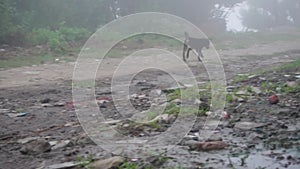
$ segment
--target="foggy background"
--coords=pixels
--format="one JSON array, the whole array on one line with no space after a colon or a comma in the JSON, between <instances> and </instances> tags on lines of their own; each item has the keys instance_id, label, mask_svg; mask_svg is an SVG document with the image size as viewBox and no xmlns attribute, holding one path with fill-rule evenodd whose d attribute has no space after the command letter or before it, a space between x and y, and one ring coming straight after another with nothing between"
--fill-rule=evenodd
<instances>
[{"instance_id":1,"label":"foggy background","mask_svg":"<svg viewBox=\"0 0 300 169\"><path fill-rule=\"evenodd\" d=\"M163 12L173 14L184 18L190 21L196 25L206 33L213 33L229 31L236 32L256 31L265 30L272 30L279 27L300 27L300 0L247 0L175 0L83 0L1 0L0 5L0 43L14 43L19 44L26 43L28 35L37 29L44 28L55 30L63 26L77 28L82 28L90 32L94 32L98 28L119 17L139 12Z\"/></svg>"}]
</instances>

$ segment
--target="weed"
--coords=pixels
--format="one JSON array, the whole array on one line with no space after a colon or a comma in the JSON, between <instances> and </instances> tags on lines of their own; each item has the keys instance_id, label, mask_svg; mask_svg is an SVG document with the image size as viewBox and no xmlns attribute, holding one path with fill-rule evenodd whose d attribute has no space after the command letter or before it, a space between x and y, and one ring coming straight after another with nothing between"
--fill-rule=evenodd
<instances>
[{"instance_id":1,"label":"weed","mask_svg":"<svg viewBox=\"0 0 300 169\"><path fill-rule=\"evenodd\" d=\"M77 162L79 167L84 168L90 169L90 167L88 167L89 163L90 165L93 160L93 158L94 157L90 156L86 158L80 157L81 156L77 157Z\"/></svg>"},{"instance_id":2,"label":"weed","mask_svg":"<svg viewBox=\"0 0 300 169\"><path fill-rule=\"evenodd\" d=\"M299 83L294 86L289 86L285 84L281 85L280 84L280 88L279 86L281 92L286 93L299 93L300 91L300 84Z\"/></svg>"},{"instance_id":3,"label":"weed","mask_svg":"<svg viewBox=\"0 0 300 169\"><path fill-rule=\"evenodd\" d=\"M137 169L138 167L138 165L134 163L127 162L126 161L123 165L118 167L118 169Z\"/></svg>"},{"instance_id":4,"label":"weed","mask_svg":"<svg viewBox=\"0 0 300 169\"><path fill-rule=\"evenodd\" d=\"M167 105L163 113L164 114L178 114L180 111L180 107L179 107L175 104L173 103L171 103Z\"/></svg>"}]
</instances>

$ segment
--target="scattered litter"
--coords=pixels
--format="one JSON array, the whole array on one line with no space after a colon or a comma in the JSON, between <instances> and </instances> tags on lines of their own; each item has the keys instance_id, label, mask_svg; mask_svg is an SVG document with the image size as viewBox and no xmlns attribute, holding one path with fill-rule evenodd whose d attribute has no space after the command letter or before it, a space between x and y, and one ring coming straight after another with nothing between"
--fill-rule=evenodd
<instances>
[{"instance_id":1,"label":"scattered litter","mask_svg":"<svg viewBox=\"0 0 300 169\"><path fill-rule=\"evenodd\" d=\"M53 141L49 141L49 143L52 147L56 145L56 143L57 145L59 141L55 140Z\"/></svg>"},{"instance_id":2,"label":"scattered litter","mask_svg":"<svg viewBox=\"0 0 300 169\"><path fill-rule=\"evenodd\" d=\"M131 159L132 162L137 162L139 160L136 158Z\"/></svg>"},{"instance_id":3,"label":"scattered litter","mask_svg":"<svg viewBox=\"0 0 300 169\"><path fill-rule=\"evenodd\" d=\"M53 105L48 103L44 103L40 105L43 107L52 107Z\"/></svg>"},{"instance_id":4,"label":"scattered litter","mask_svg":"<svg viewBox=\"0 0 300 169\"><path fill-rule=\"evenodd\" d=\"M245 91L239 91L234 94L238 95L246 95L248 93Z\"/></svg>"},{"instance_id":5,"label":"scattered litter","mask_svg":"<svg viewBox=\"0 0 300 169\"><path fill-rule=\"evenodd\" d=\"M64 140L57 142L51 149L53 150L65 147L71 144L71 141L69 140Z\"/></svg>"},{"instance_id":6,"label":"scattered litter","mask_svg":"<svg viewBox=\"0 0 300 169\"><path fill-rule=\"evenodd\" d=\"M78 163L74 162L64 162L66 163L54 164L46 167L46 169L62 169L74 167L78 165Z\"/></svg>"},{"instance_id":7,"label":"scattered litter","mask_svg":"<svg viewBox=\"0 0 300 169\"><path fill-rule=\"evenodd\" d=\"M12 118L19 117L23 117L27 115L27 113L26 112L22 112L20 113L8 113L8 116Z\"/></svg>"},{"instance_id":8,"label":"scattered litter","mask_svg":"<svg viewBox=\"0 0 300 169\"><path fill-rule=\"evenodd\" d=\"M66 127L75 127L80 126L78 122L70 122L68 123L67 123L63 126Z\"/></svg>"},{"instance_id":9,"label":"scattered litter","mask_svg":"<svg viewBox=\"0 0 300 169\"><path fill-rule=\"evenodd\" d=\"M256 75L252 75L248 76L248 80L249 79L256 77Z\"/></svg>"},{"instance_id":10,"label":"scattered litter","mask_svg":"<svg viewBox=\"0 0 300 169\"><path fill-rule=\"evenodd\" d=\"M8 109L0 109L0 113L9 113L11 111Z\"/></svg>"},{"instance_id":11,"label":"scattered litter","mask_svg":"<svg viewBox=\"0 0 300 169\"><path fill-rule=\"evenodd\" d=\"M224 111L222 112L222 116L224 119L228 119L230 117L226 111Z\"/></svg>"},{"instance_id":12,"label":"scattered litter","mask_svg":"<svg viewBox=\"0 0 300 169\"><path fill-rule=\"evenodd\" d=\"M279 97L277 95L273 95L269 97L269 102L272 104L277 104L279 101Z\"/></svg>"},{"instance_id":13,"label":"scattered litter","mask_svg":"<svg viewBox=\"0 0 300 169\"><path fill-rule=\"evenodd\" d=\"M54 103L54 106L59 107L61 107L65 105L65 103L63 102L58 102Z\"/></svg>"},{"instance_id":14,"label":"scattered litter","mask_svg":"<svg viewBox=\"0 0 300 169\"><path fill-rule=\"evenodd\" d=\"M17 143L24 144L25 144L31 141L36 140L41 138L39 137L28 137L21 139L17 140Z\"/></svg>"},{"instance_id":15,"label":"scattered litter","mask_svg":"<svg viewBox=\"0 0 300 169\"><path fill-rule=\"evenodd\" d=\"M181 99L174 99L173 102L178 105L181 104Z\"/></svg>"},{"instance_id":16,"label":"scattered litter","mask_svg":"<svg viewBox=\"0 0 300 169\"><path fill-rule=\"evenodd\" d=\"M121 122L123 120L112 120L103 122L105 124L114 125Z\"/></svg>"},{"instance_id":17,"label":"scattered litter","mask_svg":"<svg viewBox=\"0 0 300 169\"><path fill-rule=\"evenodd\" d=\"M294 81L289 81L286 83L288 87L294 87L298 84Z\"/></svg>"}]
</instances>

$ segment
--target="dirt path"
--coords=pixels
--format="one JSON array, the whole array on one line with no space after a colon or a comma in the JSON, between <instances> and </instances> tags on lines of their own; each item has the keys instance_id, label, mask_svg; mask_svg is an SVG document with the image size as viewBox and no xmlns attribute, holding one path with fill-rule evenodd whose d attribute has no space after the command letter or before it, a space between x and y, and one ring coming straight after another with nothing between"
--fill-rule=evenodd
<instances>
[{"instance_id":1,"label":"dirt path","mask_svg":"<svg viewBox=\"0 0 300 169\"><path fill-rule=\"evenodd\" d=\"M71 85L69 81L72 77L75 62L54 64L17 68L0 71L0 164L0 168L45 168L54 164L66 163L89 159L92 156L94 160L108 158L112 156L111 152L105 152L102 148L91 141L83 129L78 120L73 106ZM216 168L264 168L263 165L267 168L298 168L300 162L299 151L292 147L280 147L279 143L290 146L299 147L299 112L300 108L299 101L299 95L293 93L280 96L280 104L270 105L267 98L274 92L270 89L269 93L263 93L259 95L249 95L249 100L241 102L235 101L227 105L226 110L232 117L224 121L215 132L212 140L222 140L228 144L228 148L224 150L207 152L189 150L187 145L191 143L195 144L195 140L186 140L190 142L175 147L165 155L169 158L161 168L173 168L180 165L184 168L198 168L202 166ZM278 65L295 60L300 58L299 46L300 40L291 43L277 42L261 46L256 46L246 49L219 51L224 66L227 79L232 79L237 73L246 73L264 69L271 69ZM97 81L96 94L100 110L109 119L116 119L120 118L111 100L110 82L106 81L103 77L111 76L121 59L107 59L102 62L105 66L97 76L102 81ZM156 74L147 72L141 74L133 82L133 93L137 95L136 100L131 100L140 110L149 109L148 101L143 92L153 90L160 86L154 82L146 79L155 79ZM273 84L284 84L289 80L296 81L294 75L298 74L298 69L290 72L272 72L264 76L267 80L276 80ZM267 124L265 128L258 130L237 131L233 124L240 121L253 122ZM188 64L200 79L207 79L204 66L198 62L195 56L191 56ZM245 86L259 86L266 81L255 77L243 83L233 84L245 91ZM194 138L203 125L206 117L202 116L189 135ZM129 67L124 76L130 74L134 69ZM143 134L157 134L157 131L150 130ZM36 147L37 143L47 146ZM265 144L270 147L260 148ZM145 164L150 163L146 159ZM166 77L161 74L162 79ZM151 161L157 162L155 158ZM43 140L42 143L36 140Z\"/></svg>"},{"instance_id":2,"label":"dirt path","mask_svg":"<svg viewBox=\"0 0 300 169\"><path fill-rule=\"evenodd\" d=\"M297 55L289 55L289 52L292 51L300 50L299 43L300 45L300 40L288 43L284 42L275 42L270 44L260 45L253 45L252 47L245 49L241 49L218 51L218 52L221 57L224 67L227 78L230 78L234 76L234 74L247 72L259 69L264 69L279 64L292 61L300 57ZM27 67L23 67L4 70L0 71L0 88L15 87L22 86L39 85L58 82L58 81L71 80L75 63L73 61L68 63L50 64ZM101 69L101 74L99 73L97 74L97 78L101 78L111 76L122 59L112 59L110 58L103 61L104 69ZM196 66L202 67L193 57L189 62L189 66ZM127 73L131 73L130 68L129 67ZM177 51L178 55L180 56L181 51ZM278 54L285 52L287 54Z\"/></svg>"}]
</instances>

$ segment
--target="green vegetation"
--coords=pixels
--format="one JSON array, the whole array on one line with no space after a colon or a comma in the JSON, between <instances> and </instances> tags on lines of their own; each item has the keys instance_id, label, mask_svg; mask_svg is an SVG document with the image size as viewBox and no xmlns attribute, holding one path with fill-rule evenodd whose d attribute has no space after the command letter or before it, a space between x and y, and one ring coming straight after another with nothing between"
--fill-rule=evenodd
<instances>
[{"instance_id":1,"label":"green vegetation","mask_svg":"<svg viewBox=\"0 0 300 169\"><path fill-rule=\"evenodd\" d=\"M50 48L53 51L58 52L62 52L66 50L69 44L70 43L81 40L86 39L90 36L90 32L85 29L81 28L60 27L58 30L52 30L43 28L37 29L32 30L32 31L27 37L27 41L32 44L35 45L42 45L47 44Z\"/></svg>"},{"instance_id":2,"label":"green vegetation","mask_svg":"<svg viewBox=\"0 0 300 169\"><path fill-rule=\"evenodd\" d=\"M82 168L90 169L89 164L91 164L93 160L93 158L94 157L90 156L86 158L85 158L78 156L77 159L78 166Z\"/></svg>"},{"instance_id":3,"label":"green vegetation","mask_svg":"<svg viewBox=\"0 0 300 169\"><path fill-rule=\"evenodd\" d=\"M45 55L41 55L29 56L25 58L23 57L12 57L8 59L2 59L0 62L0 68L9 68L13 67L28 66L42 64L48 62L54 62L56 58L53 55L49 54L43 54Z\"/></svg>"}]
</instances>

